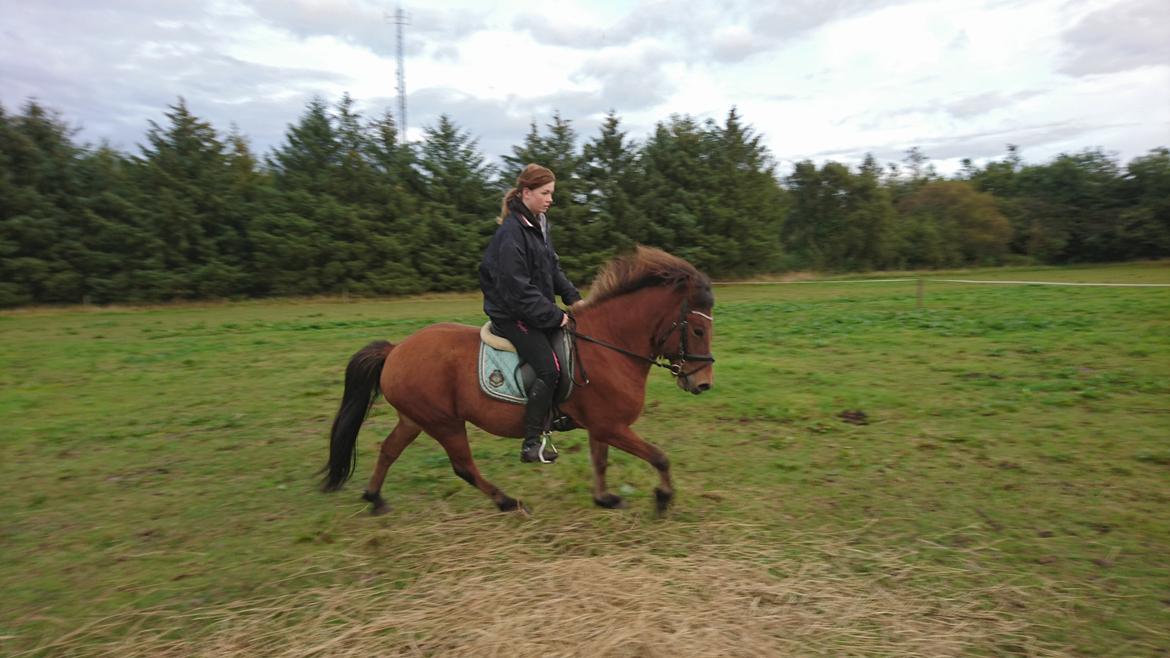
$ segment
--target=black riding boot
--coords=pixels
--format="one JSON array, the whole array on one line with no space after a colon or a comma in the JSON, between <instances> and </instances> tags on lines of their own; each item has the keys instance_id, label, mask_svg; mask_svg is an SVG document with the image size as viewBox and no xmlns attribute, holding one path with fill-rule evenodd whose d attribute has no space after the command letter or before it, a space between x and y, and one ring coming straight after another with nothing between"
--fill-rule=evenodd
<instances>
[{"instance_id":1,"label":"black riding boot","mask_svg":"<svg viewBox=\"0 0 1170 658\"><path fill-rule=\"evenodd\" d=\"M554 450L544 449L542 461L541 454L542 435L546 432L546 424L555 391L542 380L537 379L529 392L524 418L524 441L522 445L521 456L521 462L554 462L558 455Z\"/></svg>"}]
</instances>

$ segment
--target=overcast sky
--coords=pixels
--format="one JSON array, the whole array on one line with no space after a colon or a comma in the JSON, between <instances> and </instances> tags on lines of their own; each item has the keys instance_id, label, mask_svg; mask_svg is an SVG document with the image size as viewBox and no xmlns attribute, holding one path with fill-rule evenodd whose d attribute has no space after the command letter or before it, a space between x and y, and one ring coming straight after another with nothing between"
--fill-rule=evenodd
<instances>
[{"instance_id":1,"label":"overcast sky","mask_svg":"<svg viewBox=\"0 0 1170 658\"><path fill-rule=\"evenodd\" d=\"M609 109L617 112L632 137L641 141L659 122L679 113L722 121L732 106L760 133L783 171L802 158L856 163L869 151L883 161L899 160L916 145L944 171L952 171L963 156L979 161L1002 156L1008 143L1019 145L1025 161L1042 162L1059 153L1100 146L1127 161L1157 146L1170 146L1170 0L817 0L690 2L673 0L435 1L407 5L406 72L409 135L415 139L444 112L475 137L491 163L522 141L531 121L544 125L557 109L588 139ZM181 95L194 113L225 132L234 122L261 153L279 144L314 94L333 102L348 91L367 115L397 108L394 4L357 0L219 0L204 3L156 0L4 0L0 8L0 101L10 113L33 96L81 129L79 138L136 152L147 129Z\"/></svg>"}]
</instances>

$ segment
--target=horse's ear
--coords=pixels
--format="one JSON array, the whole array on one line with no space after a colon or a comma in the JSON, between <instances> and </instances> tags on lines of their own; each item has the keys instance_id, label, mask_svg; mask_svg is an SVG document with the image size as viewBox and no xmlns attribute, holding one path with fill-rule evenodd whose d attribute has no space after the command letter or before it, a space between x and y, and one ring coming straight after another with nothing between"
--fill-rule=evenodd
<instances>
[{"instance_id":1,"label":"horse's ear","mask_svg":"<svg viewBox=\"0 0 1170 658\"><path fill-rule=\"evenodd\" d=\"M696 304L701 308L713 308L715 303L715 299L712 285L709 279L704 275L698 285L698 293L696 297Z\"/></svg>"}]
</instances>

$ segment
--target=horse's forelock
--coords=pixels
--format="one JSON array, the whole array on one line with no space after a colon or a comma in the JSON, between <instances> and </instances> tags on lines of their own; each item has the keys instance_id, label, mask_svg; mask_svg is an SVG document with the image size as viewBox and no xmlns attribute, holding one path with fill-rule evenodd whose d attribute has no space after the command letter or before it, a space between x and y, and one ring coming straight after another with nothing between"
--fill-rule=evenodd
<instances>
[{"instance_id":1,"label":"horse's forelock","mask_svg":"<svg viewBox=\"0 0 1170 658\"><path fill-rule=\"evenodd\" d=\"M712 309L715 302L713 288L711 281L705 274L700 273L699 280L695 282L694 288L690 302L691 306L697 309Z\"/></svg>"}]
</instances>

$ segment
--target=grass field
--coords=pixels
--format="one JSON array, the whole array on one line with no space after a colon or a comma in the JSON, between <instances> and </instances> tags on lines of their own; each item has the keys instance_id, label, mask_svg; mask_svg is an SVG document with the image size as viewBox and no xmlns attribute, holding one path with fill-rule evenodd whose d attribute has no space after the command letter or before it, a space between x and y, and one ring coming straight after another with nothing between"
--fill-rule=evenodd
<instances>
[{"instance_id":1,"label":"grass field","mask_svg":"<svg viewBox=\"0 0 1170 658\"><path fill-rule=\"evenodd\" d=\"M620 656L997 655L1166 656L1170 643L1170 288L1064 288L927 282L921 309L913 282L830 282L716 287L716 386L699 398L680 392L662 372L652 372L645 414L636 428L670 455L679 497L666 520L652 516L654 475L647 464L611 451L610 485L631 504L614 512L593 507L585 433L561 434L562 460L549 468L517 463L518 442L472 432L474 454L487 478L534 508L530 518L496 512L490 501L455 476L437 443L420 438L391 470L384 493L395 509L374 519L358 497L394 411L378 403L362 432L357 478L337 495L318 494L314 474L326 458L326 438L348 357L372 338L397 340L432 321L481 321L476 294L375 301L305 300L130 308L29 309L0 313L0 478L0 655L237 656L379 655ZM1170 283L1170 262L1118 266L964 272L964 278Z\"/></svg>"}]
</instances>

